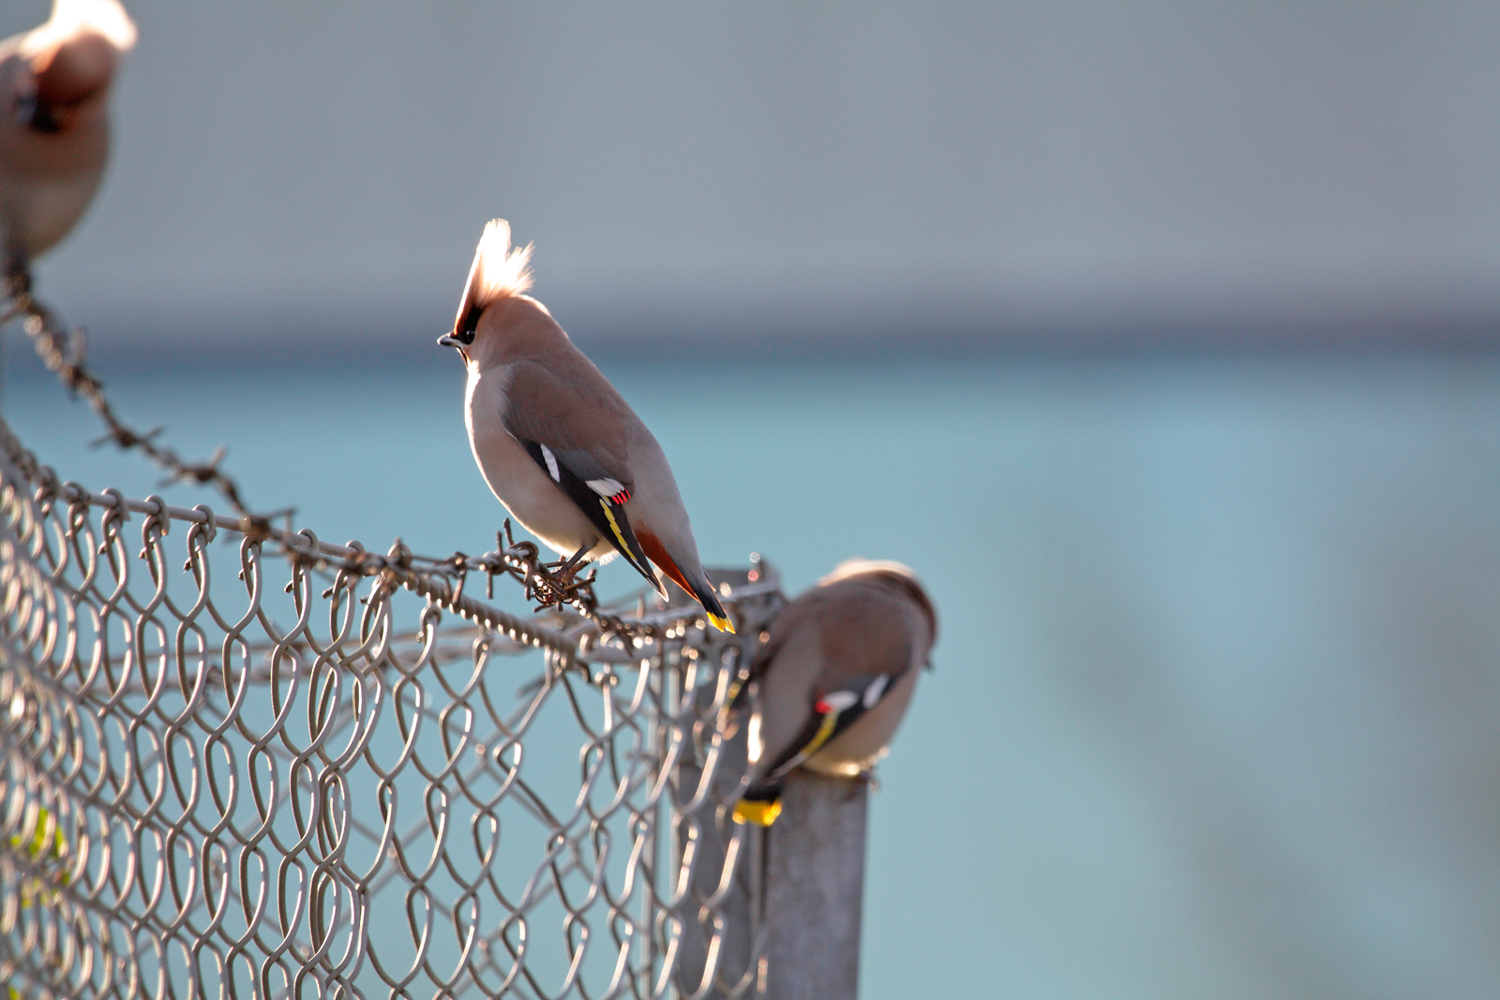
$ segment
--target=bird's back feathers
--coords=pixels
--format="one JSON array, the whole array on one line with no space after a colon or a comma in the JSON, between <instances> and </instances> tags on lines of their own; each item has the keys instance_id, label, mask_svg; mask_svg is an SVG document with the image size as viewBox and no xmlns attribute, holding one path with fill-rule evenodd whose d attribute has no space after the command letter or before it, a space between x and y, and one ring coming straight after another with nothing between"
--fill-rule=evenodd
<instances>
[{"instance_id":1,"label":"bird's back feathers","mask_svg":"<svg viewBox=\"0 0 1500 1000\"><path fill-rule=\"evenodd\" d=\"M790 603L774 623L768 642L758 650L749 669L752 679L762 676L782 652L784 643L816 635L821 675L827 682L837 684L860 677L898 674L909 665L913 637L904 615L905 603L881 581L868 578L823 578L827 581ZM840 627L823 627L836 621Z\"/></svg>"},{"instance_id":2,"label":"bird's back feathers","mask_svg":"<svg viewBox=\"0 0 1500 1000\"><path fill-rule=\"evenodd\" d=\"M550 357L545 364L530 359L511 362L506 381L506 412L501 415L507 430L519 439L540 442L556 452L579 453L570 464L586 479L608 474L633 491L626 438L633 413L602 376L590 379L570 377L568 357ZM580 354L575 364L591 366Z\"/></svg>"}]
</instances>

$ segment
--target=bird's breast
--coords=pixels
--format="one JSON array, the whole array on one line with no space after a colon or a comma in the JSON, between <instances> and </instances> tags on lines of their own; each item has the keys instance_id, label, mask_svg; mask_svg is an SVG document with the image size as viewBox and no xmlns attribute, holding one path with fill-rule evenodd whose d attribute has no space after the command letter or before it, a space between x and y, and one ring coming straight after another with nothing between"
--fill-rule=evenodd
<instances>
[{"instance_id":1,"label":"bird's breast","mask_svg":"<svg viewBox=\"0 0 1500 1000\"><path fill-rule=\"evenodd\" d=\"M513 517L555 551L570 557L587 542L595 543L589 555L598 559L615 551L599 535L590 521L542 470L517 439L506 430L503 418L508 403L505 390L509 375L507 366L497 366L481 371L471 367L466 389L465 418L473 454L487 484Z\"/></svg>"},{"instance_id":2,"label":"bird's breast","mask_svg":"<svg viewBox=\"0 0 1500 1000\"><path fill-rule=\"evenodd\" d=\"M77 148L81 143L70 138L60 142L49 142L30 133L24 133L0 140L1 145L13 138L20 149L1 151L0 160L0 219L11 242L23 248L31 256L39 255L57 243L69 232L88 206L102 174L104 155L102 145L96 152Z\"/></svg>"}]
</instances>

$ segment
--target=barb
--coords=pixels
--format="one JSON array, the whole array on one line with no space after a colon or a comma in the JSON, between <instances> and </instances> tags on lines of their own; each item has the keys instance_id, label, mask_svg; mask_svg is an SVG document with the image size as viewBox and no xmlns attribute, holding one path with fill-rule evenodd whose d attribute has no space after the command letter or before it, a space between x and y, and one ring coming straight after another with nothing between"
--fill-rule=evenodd
<instances>
[{"instance_id":1,"label":"barb","mask_svg":"<svg viewBox=\"0 0 1500 1000\"><path fill-rule=\"evenodd\" d=\"M658 630L638 622L628 622L618 616L601 612L593 588L596 572L579 579L564 559L551 562L542 561L535 543L527 541L516 542L513 537L511 523L507 517L501 531L496 534L497 550L465 565L485 573L487 577L487 594L492 594L494 576L502 573L510 576L525 586L525 600L537 603L537 612L551 607L570 606L601 629L603 633L617 635L628 643L632 638L652 638ZM458 580L460 591L464 574L460 571ZM463 554L457 553L454 558L458 561Z\"/></svg>"},{"instance_id":2,"label":"barb","mask_svg":"<svg viewBox=\"0 0 1500 1000\"><path fill-rule=\"evenodd\" d=\"M104 384L86 367L87 339L82 328L66 329L52 312L31 293L31 275L25 269L8 277L9 306L0 323L24 316L24 327L44 365L75 395L81 396L106 425L107 433L93 444L114 443L122 450L139 452L168 473L163 485L187 480L217 489L246 524L247 534L266 535L274 519L286 518L289 530L292 509L257 515L248 508L235 481L221 467L227 449L220 447L207 462L187 462L169 446L156 444L155 439L164 431L160 426L142 434L121 420L105 395Z\"/></svg>"}]
</instances>

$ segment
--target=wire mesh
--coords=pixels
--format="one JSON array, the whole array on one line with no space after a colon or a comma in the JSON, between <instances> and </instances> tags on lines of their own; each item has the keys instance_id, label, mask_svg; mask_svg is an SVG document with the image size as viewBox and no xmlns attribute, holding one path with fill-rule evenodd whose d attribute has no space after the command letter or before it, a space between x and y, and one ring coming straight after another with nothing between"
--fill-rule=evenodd
<instances>
[{"instance_id":1,"label":"wire mesh","mask_svg":"<svg viewBox=\"0 0 1500 1000\"><path fill-rule=\"evenodd\" d=\"M709 631L696 605L679 604L612 618L560 609L514 616L464 593L465 571L497 562L421 559L397 546L383 556L250 520L62 483L0 424L0 977L14 997L631 997L738 995L752 989L759 934L742 911L748 835L728 817L744 764L716 723L732 674L784 601L768 565L710 573L738 627L738 637Z\"/></svg>"}]
</instances>

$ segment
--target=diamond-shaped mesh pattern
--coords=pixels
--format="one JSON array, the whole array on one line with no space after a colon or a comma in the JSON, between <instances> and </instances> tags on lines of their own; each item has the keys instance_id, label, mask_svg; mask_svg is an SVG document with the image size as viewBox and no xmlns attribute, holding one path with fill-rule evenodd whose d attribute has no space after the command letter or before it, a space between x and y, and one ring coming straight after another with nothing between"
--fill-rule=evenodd
<instances>
[{"instance_id":1,"label":"diamond-shaped mesh pattern","mask_svg":"<svg viewBox=\"0 0 1500 1000\"><path fill-rule=\"evenodd\" d=\"M444 562L323 544L310 534L259 533L248 522L60 483L0 426L0 944L0 978L16 997L487 997L596 997L736 994L751 989L758 936L744 911L745 832L727 817L744 765L715 724L732 672L783 601L766 567L717 575L740 634L708 631L695 605L633 614L642 636L628 641L569 611L515 617L470 597Z\"/></svg>"}]
</instances>

